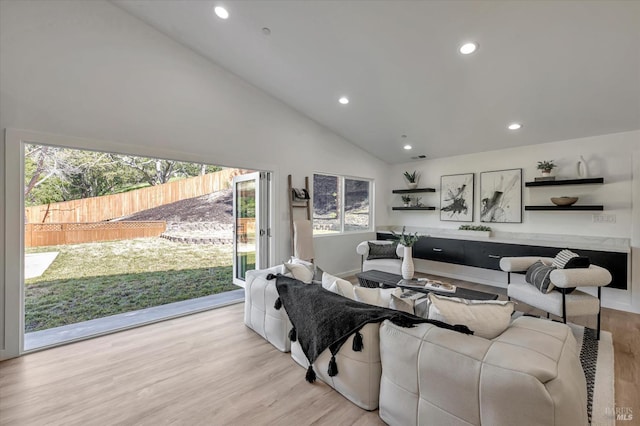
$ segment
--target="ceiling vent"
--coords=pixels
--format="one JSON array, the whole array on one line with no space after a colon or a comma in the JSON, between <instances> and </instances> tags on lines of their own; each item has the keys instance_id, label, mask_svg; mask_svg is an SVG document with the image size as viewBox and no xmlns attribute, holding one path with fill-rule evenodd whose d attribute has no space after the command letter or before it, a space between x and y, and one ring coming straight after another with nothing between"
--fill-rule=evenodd
<instances>
[{"instance_id":1,"label":"ceiling vent","mask_svg":"<svg viewBox=\"0 0 640 426\"><path fill-rule=\"evenodd\" d=\"M412 156L411 159L416 160L420 159L424 159L428 157L425 155L419 155L417 156Z\"/></svg>"}]
</instances>

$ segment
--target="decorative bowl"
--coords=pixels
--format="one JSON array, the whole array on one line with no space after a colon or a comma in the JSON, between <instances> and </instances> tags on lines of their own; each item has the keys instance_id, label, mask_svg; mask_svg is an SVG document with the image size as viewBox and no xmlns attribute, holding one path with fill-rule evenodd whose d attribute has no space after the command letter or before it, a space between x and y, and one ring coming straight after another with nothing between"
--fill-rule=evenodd
<instances>
[{"instance_id":1,"label":"decorative bowl","mask_svg":"<svg viewBox=\"0 0 640 426\"><path fill-rule=\"evenodd\" d=\"M551 199L550 199L552 203L558 206L570 206L577 202L579 198L577 197L561 196L563 197L551 197Z\"/></svg>"}]
</instances>

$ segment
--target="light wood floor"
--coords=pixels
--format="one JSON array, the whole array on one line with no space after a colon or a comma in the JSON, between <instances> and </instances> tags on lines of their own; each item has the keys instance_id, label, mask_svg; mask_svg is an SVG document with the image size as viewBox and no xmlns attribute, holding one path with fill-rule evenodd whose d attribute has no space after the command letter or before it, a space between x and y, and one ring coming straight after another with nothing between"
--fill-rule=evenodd
<instances>
[{"instance_id":1,"label":"light wood floor","mask_svg":"<svg viewBox=\"0 0 640 426\"><path fill-rule=\"evenodd\" d=\"M382 425L377 413L362 410L319 381L312 385L304 380L305 370L294 363L289 354L281 353L243 324L243 303L143 327L32 354L0 363L0 425L139 425L179 424L190 425L308 425ZM640 417L639 388L640 378L638 356L640 352L640 316L604 309L603 314L603 329L613 332L616 375L616 401L618 407L632 407L636 418ZM486 291L489 287L456 281L455 284ZM619 422L626 426L631 422Z\"/></svg>"}]
</instances>

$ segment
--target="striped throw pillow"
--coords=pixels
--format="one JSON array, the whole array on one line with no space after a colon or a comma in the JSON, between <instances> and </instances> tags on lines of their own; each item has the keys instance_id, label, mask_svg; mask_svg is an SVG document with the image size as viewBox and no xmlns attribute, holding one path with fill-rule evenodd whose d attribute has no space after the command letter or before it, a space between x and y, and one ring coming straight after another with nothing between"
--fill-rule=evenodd
<instances>
[{"instance_id":1,"label":"striped throw pillow","mask_svg":"<svg viewBox=\"0 0 640 426\"><path fill-rule=\"evenodd\" d=\"M535 287L541 292L546 294L550 292L554 289L554 285L550 282L550 274L553 270L558 269L554 266L550 266L546 265L541 261L539 260L529 267L526 273L525 281Z\"/></svg>"},{"instance_id":2,"label":"striped throw pillow","mask_svg":"<svg viewBox=\"0 0 640 426\"><path fill-rule=\"evenodd\" d=\"M559 252L555 257L551 265L559 269L564 269L567 263L571 259L575 257L579 257L579 255L569 250L566 249Z\"/></svg>"}]
</instances>

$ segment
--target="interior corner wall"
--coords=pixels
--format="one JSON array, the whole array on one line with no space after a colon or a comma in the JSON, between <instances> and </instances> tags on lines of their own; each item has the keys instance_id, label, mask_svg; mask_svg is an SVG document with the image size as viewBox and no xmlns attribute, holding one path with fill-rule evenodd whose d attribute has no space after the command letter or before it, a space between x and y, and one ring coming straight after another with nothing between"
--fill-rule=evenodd
<instances>
[{"instance_id":1,"label":"interior corner wall","mask_svg":"<svg viewBox=\"0 0 640 426\"><path fill-rule=\"evenodd\" d=\"M486 171L523 168L523 181L531 181L540 174L536 169L537 161L553 159L558 166L553 172L558 178L577 178L577 158L582 155L588 163L589 177L604 177L605 185L588 185L528 188L523 186L523 205L551 204L549 198L553 196L579 196L579 204L604 204L603 212L523 211L523 223L487 223L493 230L505 232L570 235L625 238L630 239L634 251L631 255L631 289L625 292L610 290L608 300L605 288L604 305L612 299L626 310L640 312L640 257L638 248L640 240L640 175L637 164L640 146L640 131L625 132L561 141L402 164L391 167L389 182L392 188L405 188L402 172L417 170L421 175L420 186L435 187L437 192L423 196L422 203L435 206L437 211L417 212L390 211L390 205L400 205L399 195L387 195L389 225L402 225L422 227L458 228L461 223L440 221L440 180L443 175L475 173L474 208L474 224L480 224L480 173ZM592 217L597 214L613 215L616 223L595 223ZM493 272L467 267L467 274L483 274ZM495 273L486 275L491 279L498 279Z\"/></svg>"},{"instance_id":2,"label":"interior corner wall","mask_svg":"<svg viewBox=\"0 0 640 426\"><path fill-rule=\"evenodd\" d=\"M378 223L387 223L386 201L386 164L305 116L171 39L107 1L37 0L33 1L0 1L0 128L25 129L58 136L69 135L68 146L151 156L170 156L175 159L270 171L274 172L274 217L272 222L275 248L272 258L276 263L290 254L287 182L288 173L301 185L304 177L321 172L374 179L375 198L380 200L374 213ZM317 242L318 259L328 261L322 268L338 274L356 269L360 263L352 239L369 238L371 233L356 237L324 237ZM10 302L2 299L5 288L19 283L5 281L4 248L2 243L0 250L0 308ZM12 200L5 200L4 185L0 189L0 216ZM11 325L0 313L0 333ZM0 164L5 164L4 150L0 150Z\"/></svg>"}]
</instances>

